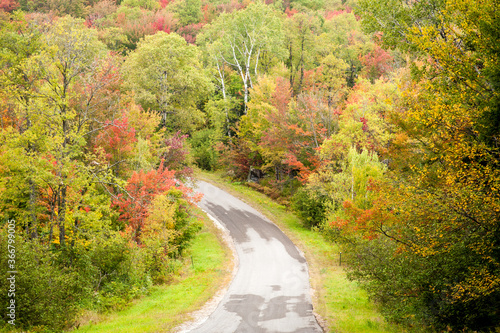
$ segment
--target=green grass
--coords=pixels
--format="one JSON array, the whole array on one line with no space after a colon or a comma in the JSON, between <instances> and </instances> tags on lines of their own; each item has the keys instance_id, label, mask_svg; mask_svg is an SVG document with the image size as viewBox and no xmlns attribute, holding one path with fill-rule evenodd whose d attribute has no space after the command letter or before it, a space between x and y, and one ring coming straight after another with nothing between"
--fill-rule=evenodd
<instances>
[{"instance_id":1,"label":"green grass","mask_svg":"<svg viewBox=\"0 0 500 333\"><path fill-rule=\"evenodd\" d=\"M347 279L344 270L339 265L339 252L337 246L325 240L321 234L303 227L301 220L284 206L279 204L266 196L238 182L232 183L218 174L208 173L200 171L198 175L200 179L206 180L215 184L243 200L261 212L278 225L304 253L308 262L311 279L311 285L315 291L313 297L315 312L323 318L330 332L351 333L358 333L404 332L402 328L391 325L385 321L376 308L374 304L369 301L367 293L354 282Z\"/></svg>"},{"instance_id":2,"label":"green grass","mask_svg":"<svg viewBox=\"0 0 500 333\"><path fill-rule=\"evenodd\" d=\"M168 332L178 325L190 319L189 313L201 308L217 291L220 287L229 282L232 268L230 250L221 244L221 233L206 216L199 211L197 213L203 216L205 227L195 239L186 258L185 264L182 275L178 280L168 285L158 286L153 287L153 291L147 296L135 301L131 306L124 310L104 316L99 316L90 314L88 320L93 318L97 323L90 323L79 327L78 332L131 332ZM194 267L191 263L191 255L193 259Z\"/></svg>"}]
</instances>

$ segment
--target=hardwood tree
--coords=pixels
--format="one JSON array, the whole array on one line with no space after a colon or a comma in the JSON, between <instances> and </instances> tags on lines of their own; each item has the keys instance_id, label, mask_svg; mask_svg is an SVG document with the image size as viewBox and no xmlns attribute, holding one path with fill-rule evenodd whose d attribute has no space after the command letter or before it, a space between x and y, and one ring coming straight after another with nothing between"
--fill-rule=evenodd
<instances>
[{"instance_id":1,"label":"hardwood tree","mask_svg":"<svg viewBox=\"0 0 500 333\"><path fill-rule=\"evenodd\" d=\"M127 86L134 91L136 100L144 109L159 113L162 118L161 126L165 127L170 131L180 130L184 133L194 130L205 121L204 114L197 108L197 103L204 99L213 89L212 85L200 62L198 47L188 44L183 38L176 34L170 34L160 31L154 35L148 36L138 44L137 50L130 54L124 65L124 70Z\"/></svg>"},{"instance_id":2,"label":"hardwood tree","mask_svg":"<svg viewBox=\"0 0 500 333\"><path fill-rule=\"evenodd\" d=\"M284 36L281 19L273 8L262 3L253 3L243 10L230 13L223 13L206 28L202 38L206 44L211 44L214 56L233 68L239 75L243 84L244 103L246 114L249 98L249 92L257 78L262 59L273 57L279 60L283 59L286 51L283 44Z\"/></svg>"}]
</instances>

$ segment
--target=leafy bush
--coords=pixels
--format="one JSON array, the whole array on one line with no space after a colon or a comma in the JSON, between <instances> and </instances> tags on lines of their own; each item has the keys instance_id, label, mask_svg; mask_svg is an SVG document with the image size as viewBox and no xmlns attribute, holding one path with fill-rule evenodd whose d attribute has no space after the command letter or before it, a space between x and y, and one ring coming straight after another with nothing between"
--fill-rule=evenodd
<instances>
[{"instance_id":1,"label":"leafy bush","mask_svg":"<svg viewBox=\"0 0 500 333\"><path fill-rule=\"evenodd\" d=\"M170 274L177 272L175 259L181 256L196 234L201 229L201 225L195 218L191 218L189 212L189 204L183 197L182 191L178 189L171 189L163 195L159 195L155 197L149 209L149 213L144 226L144 246L148 254L148 265L153 279L157 282L164 282L168 280Z\"/></svg>"},{"instance_id":2,"label":"leafy bush","mask_svg":"<svg viewBox=\"0 0 500 333\"><path fill-rule=\"evenodd\" d=\"M85 296L85 290L79 283L78 272L73 268L69 268L59 265L56 255L36 241L24 242L20 237L16 237L15 246L16 253L15 258L15 268L18 272L15 276L15 292L16 318L15 322L17 327L31 327L36 326L45 327L52 330L61 330L70 325L77 315L77 301ZM2 308L6 308L11 299L7 294L11 284L7 279L11 274L3 271L0 281L0 301ZM0 267L8 267L7 244L7 232L3 229L0 235ZM6 323L9 319L6 311L1 311L0 318Z\"/></svg>"},{"instance_id":3,"label":"leafy bush","mask_svg":"<svg viewBox=\"0 0 500 333\"><path fill-rule=\"evenodd\" d=\"M218 152L214 149L215 143L214 138L216 134L214 129L204 129L193 133L190 141L192 149L192 154L198 166L199 167L204 170L214 170L217 168L218 158Z\"/></svg>"},{"instance_id":4,"label":"leafy bush","mask_svg":"<svg viewBox=\"0 0 500 333\"><path fill-rule=\"evenodd\" d=\"M307 227L311 228L319 225L325 218L327 210L327 197L317 192L311 190L307 188L300 188L294 195L292 199L292 206L297 213L302 219Z\"/></svg>"},{"instance_id":5,"label":"leafy bush","mask_svg":"<svg viewBox=\"0 0 500 333\"><path fill-rule=\"evenodd\" d=\"M475 253L462 244L450 248L446 255L439 254L426 257L402 250L402 246L386 237L380 237L373 239L359 239L349 244L346 258L348 262L349 277L358 281L369 293L371 297L381 305L382 314L391 321L410 327L426 327L432 331L488 332L499 324L498 312L499 292L493 288L487 293L479 294L480 290L476 290L476 294L469 295L466 302L460 301L456 286L463 285L472 279L481 278L476 276L471 276L470 265L477 265L481 260Z\"/></svg>"},{"instance_id":6,"label":"leafy bush","mask_svg":"<svg viewBox=\"0 0 500 333\"><path fill-rule=\"evenodd\" d=\"M95 308L100 311L104 311L123 308L127 303L130 300L146 293L151 286L151 280L149 276L146 260L147 255L145 250L129 243L126 239L119 234L111 234L104 237L96 238L89 249L84 252L81 256L85 256L87 260L80 260L83 262L88 262L88 268L86 270L91 272L91 285L93 297L90 304L85 307ZM84 270L82 267L79 271L80 275L84 274Z\"/></svg>"},{"instance_id":7,"label":"leafy bush","mask_svg":"<svg viewBox=\"0 0 500 333\"><path fill-rule=\"evenodd\" d=\"M27 328L37 328L50 331L60 331L71 326L75 320L80 308L85 308L103 311L120 309L127 305L130 300L147 292L152 284L147 265L147 254L145 249L129 245L127 240L117 233L95 235L93 241L86 244L77 243L60 251L54 251L54 247L41 243L38 239L24 240L20 237L15 238L15 269L19 272L15 275L16 327ZM2 274L0 284L0 303L6 307L11 298L7 296L10 284L6 277L11 276L5 270ZM3 229L0 233L0 266L8 267L7 232ZM5 311L0 314L0 322L7 323L9 319Z\"/></svg>"}]
</instances>

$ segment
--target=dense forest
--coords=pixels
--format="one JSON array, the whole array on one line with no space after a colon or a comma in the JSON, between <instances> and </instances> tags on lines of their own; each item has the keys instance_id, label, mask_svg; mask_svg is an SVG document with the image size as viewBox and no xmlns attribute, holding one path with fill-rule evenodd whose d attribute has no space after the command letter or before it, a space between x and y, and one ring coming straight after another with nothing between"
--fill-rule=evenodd
<instances>
[{"instance_id":1,"label":"dense forest","mask_svg":"<svg viewBox=\"0 0 500 333\"><path fill-rule=\"evenodd\" d=\"M81 309L109 310L119 308L157 284L170 282L184 253L201 226L191 207L201 198L191 189L194 168L221 170L231 179L242 181L295 210L307 226L341 246L350 276L364 287L388 320L419 331L494 331L500 324L500 19L498 0L282 0L251 1L247 0L1 0L0 7L0 212L3 223L0 235L0 300L5 309L9 303L9 270L23 271L16 277L17 327L59 330L70 328ZM8 326L7 312L0 313L1 321ZM15 266L12 260L11 244L15 244Z\"/></svg>"}]
</instances>

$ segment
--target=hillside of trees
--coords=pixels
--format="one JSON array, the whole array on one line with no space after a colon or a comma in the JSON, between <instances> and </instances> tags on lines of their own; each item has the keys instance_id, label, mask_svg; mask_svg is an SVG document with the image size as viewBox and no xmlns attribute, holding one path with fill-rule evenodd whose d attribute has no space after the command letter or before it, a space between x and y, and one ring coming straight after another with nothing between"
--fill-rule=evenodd
<instances>
[{"instance_id":1,"label":"hillside of trees","mask_svg":"<svg viewBox=\"0 0 500 333\"><path fill-rule=\"evenodd\" d=\"M153 284L168 283L176 273L179 261L201 226L191 208L200 198L190 189L194 167L221 171L234 180L242 181L295 210L307 226L340 244L350 278L360 282L388 320L415 331L493 332L500 324L500 17L498 0L431 1L375 0L159 0L1 0L0 9L0 216L5 223L0 232L0 267L9 267L8 242L16 244L16 269L25 273L17 276L18 326L59 331L72 327L80 309L115 310L148 291ZM9 283L4 277L0 282L0 301L7 306ZM15 221L16 233L9 233L7 221ZM1 321L8 326L6 313L0 313Z\"/></svg>"}]
</instances>

